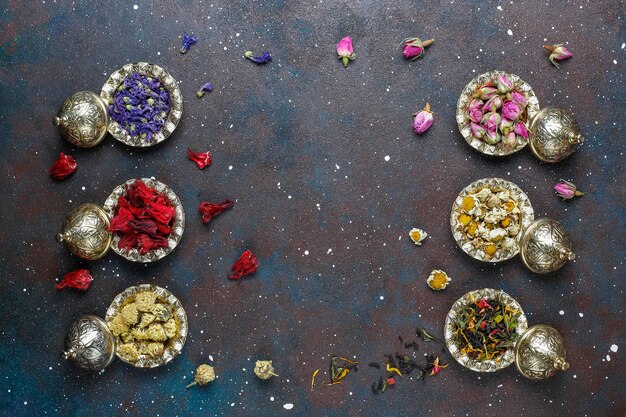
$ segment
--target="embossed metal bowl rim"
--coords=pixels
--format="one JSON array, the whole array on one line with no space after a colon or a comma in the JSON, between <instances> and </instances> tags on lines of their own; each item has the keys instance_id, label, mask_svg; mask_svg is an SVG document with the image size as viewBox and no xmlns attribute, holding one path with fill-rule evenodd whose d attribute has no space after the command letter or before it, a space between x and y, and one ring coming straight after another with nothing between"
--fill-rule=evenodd
<instances>
[{"instance_id":1,"label":"embossed metal bowl rim","mask_svg":"<svg viewBox=\"0 0 626 417\"><path fill-rule=\"evenodd\" d=\"M130 146L139 147L148 147L153 146L167 139L173 132L176 128L182 115L183 107L182 94L177 82L166 70L159 66L154 64L143 62L138 62L125 65L118 70L113 72L102 88L100 95L108 105L113 98L118 88L127 76L134 73L138 73L158 78L164 86L168 92L170 100L170 110L163 128L155 135L149 143L137 136L132 136L114 120L111 118L108 128L109 133L116 139Z\"/></svg>"},{"instance_id":2,"label":"embossed metal bowl rim","mask_svg":"<svg viewBox=\"0 0 626 417\"><path fill-rule=\"evenodd\" d=\"M457 103L456 114L456 119L459 130L467 143L475 149L484 154L495 156L504 156L515 153L525 147L528 142L527 140L517 141L517 145L510 150L506 150L501 146L489 144L472 136L469 121L467 117L468 109L472 94L482 85L489 81L495 81L499 75L505 75L524 93L527 101L527 124L540 111L539 102L531 86L520 78L519 76L502 71L494 70L480 75L476 77L465 86L460 95Z\"/></svg>"},{"instance_id":3,"label":"embossed metal bowl rim","mask_svg":"<svg viewBox=\"0 0 626 417\"><path fill-rule=\"evenodd\" d=\"M186 312L178 299L169 290L150 284L140 284L126 289L116 296L106 311L105 322L111 321L128 299L136 297L137 293L148 291L154 292L158 295L157 299L174 307L174 316L178 319L179 325L179 330L177 336L171 340L160 357L154 358L144 355L140 355L137 361L129 361L120 356L116 349L116 354L119 359L136 367L143 368L152 368L167 364L180 353L185 343L188 332L188 324ZM123 342L120 338L115 337L118 348Z\"/></svg>"},{"instance_id":4,"label":"embossed metal bowl rim","mask_svg":"<svg viewBox=\"0 0 626 417\"><path fill-rule=\"evenodd\" d=\"M527 318L520 304L513 298L503 291L489 288L483 288L466 293L453 304L447 315L444 328L444 336L447 347L450 353L457 362L466 368L478 372L494 372L506 368L514 362L515 358L515 351L514 347L509 348L498 360L490 360L480 361L472 359L467 355L460 353L461 346L455 342L453 335L456 330L454 321L462 307L471 304L480 299L497 300L504 305L521 312L516 330L516 332L520 338L528 328Z\"/></svg>"},{"instance_id":5,"label":"embossed metal bowl rim","mask_svg":"<svg viewBox=\"0 0 626 417\"><path fill-rule=\"evenodd\" d=\"M515 184L507 180L499 178L483 178L470 184L463 189L455 200L452 207L450 218L450 222L452 234L459 247L466 253L475 259L485 262L499 262L507 260L513 257L519 253L519 243L524 230L534 221L534 211L527 195ZM464 197L486 187L497 190L506 190L510 192L519 205L521 218L520 231L514 239L516 243L515 247L512 251L506 252L498 249L491 258L482 250L474 247L471 240L466 236L458 226L458 216L461 212L461 205Z\"/></svg>"},{"instance_id":6,"label":"embossed metal bowl rim","mask_svg":"<svg viewBox=\"0 0 626 417\"><path fill-rule=\"evenodd\" d=\"M147 263L159 260L171 253L181 240L185 224L185 216L182 204L180 200L174 192L166 185L154 179L143 178L141 179L131 179L116 187L104 203L103 207L112 219L115 214L119 197L126 196L126 187L132 184L136 181L143 181L147 186L155 189L160 193L166 196L175 209L175 215L170 234L167 239L168 241L168 247L155 249L142 256L136 248L127 251L118 249L120 237L117 233L113 233L111 245L111 249L118 254L131 261Z\"/></svg>"}]
</instances>

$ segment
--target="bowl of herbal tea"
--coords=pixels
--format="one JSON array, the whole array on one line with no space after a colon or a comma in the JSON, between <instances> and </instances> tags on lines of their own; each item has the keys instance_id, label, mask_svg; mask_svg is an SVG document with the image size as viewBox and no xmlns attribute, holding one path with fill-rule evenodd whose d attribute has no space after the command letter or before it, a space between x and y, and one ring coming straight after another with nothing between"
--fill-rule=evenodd
<instances>
[{"instance_id":1,"label":"bowl of herbal tea","mask_svg":"<svg viewBox=\"0 0 626 417\"><path fill-rule=\"evenodd\" d=\"M510 296L501 290L485 288L469 292L454 303L447 316L444 331L445 341L448 349L456 361L466 368L479 372L495 372L508 366L514 362L515 358L514 348L517 341L528 328L527 318L518 302Z\"/></svg>"}]
</instances>

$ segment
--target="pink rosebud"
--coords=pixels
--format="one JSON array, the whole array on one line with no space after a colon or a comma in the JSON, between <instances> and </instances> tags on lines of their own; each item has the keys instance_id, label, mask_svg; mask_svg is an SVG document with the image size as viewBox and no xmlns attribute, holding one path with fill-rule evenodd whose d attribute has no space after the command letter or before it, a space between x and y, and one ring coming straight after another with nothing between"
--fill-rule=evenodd
<instances>
[{"instance_id":1,"label":"pink rosebud","mask_svg":"<svg viewBox=\"0 0 626 417\"><path fill-rule=\"evenodd\" d=\"M354 51L351 37L347 36L342 39L337 45L337 52L338 56L343 62L344 67L348 67L349 61L356 59L356 54Z\"/></svg>"},{"instance_id":2,"label":"pink rosebud","mask_svg":"<svg viewBox=\"0 0 626 417\"><path fill-rule=\"evenodd\" d=\"M471 101L469 107L470 110L477 109L482 109L483 105L484 105L483 101L478 99L475 99Z\"/></svg>"},{"instance_id":3,"label":"pink rosebud","mask_svg":"<svg viewBox=\"0 0 626 417\"><path fill-rule=\"evenodd\" d=\"M470 122L470 129L473 136L478 139L482 139L486 133L484 127L476 123L472 122Z\"/></svg>"},{"instance_id":4,"label":"pink rosebud","mask_svg":"<svg viewBox=\"0 0 626 417\"><path fill-rule=\"evenodd\" d=\"M422 42L419 38L415 37L416 38L407 38L402 41L404 44L402 49L404 58L414 60L421 57L424 53L425 48L434 42L434 39L430 39Z\"/></svg>"},{"instance_id":5,"label":"pink rosebud","mask_svg":"<svg viewBox=\"0 0 626 417\"><path fill-rule=\"evenodd\" d=\"M429 129L433 122L433 116L430 110L430 106L428 102L423 110L419 112L414 115L413 127L415 131L415 133L419 135L424 133Z\"/></svg>"},{"instance_id":6,"label":"pink rosebud","mask_svg":"<svg viewBox=\"0 0 626 417\"><path fill-rule=\"evenodd\" d=\"M496 83L498 91L502 94L504 94L508 92L512 89L512 83L507 77L503 75L499 75L497 78Z\"/></svg>"},{"instance_id":7,"label":"pink rosebud","mask_svg":"<svg viewBox=\"0 0 626 417\"><path fill-rule=\"evenodd\" d=\"M480 123L483 117L483 113L481 109L470 109L469 115L469 119L473 122L478 123Z\"/></svg>"},{"instance_id":8,"label":"pink rosebud","mask_svg":"<svg viewBox=\"0 0 626 417\"><path fill-rule=\"evenodd\" d=\"M505 117L501 117L501 121L499 126L499 130L505 135L508 135L509 132L513 126L513 122Z\"/></svg>"},{"instance_id":9,"label":"pink rosebud","mask_svg":"<svg viewBox=\"0 0 626 417\"><path fill-rule=\"evenodd\" d=\"M527 103L525 96L521 93L517 91L511 91L509 95L508 95L511 100L517 103L520 107L521 108L525 108Z\"/></svg>"},{"instance_id":10,"label":"pink rosebud","mask_svg":"<svg viewBox=\"0 0 626 417\"><path fill-rule=\"evenodd\" d=\"M522 122L518 122L515 124L514 133L526 139L528 139L529 135L528 131L524 123Z\"/></svg>"},{"instance_id":11,"label":"pink rosebud","mask_svg":"<svg viewBox=\"0 0 626 417\"><path fill-rule=\"evenodd\" d=\"M575 184L561 179L558 183L554 185L554 189L559 196L565 200L570 199L576 196L583 196L583 192L577 191Z\"/></svg>"},{"instance_id":12,"label":"pink rosebud","mask_svg":"<svg viewBox=\"0 0 626 417\"><path fill-rule=\"evenodd\" d=\"M562 61L570 58L574 55L568 49L561 44L557 44L555 45L544 45L543 47L550 52L549 59L552 64L559 68L557 61Z\"/></svg>"},{"instance_id":13,"label":"pink rosebud","mask_svg":"<svg viewBox=\"0 0 626 417\"><path fill-rule=\"evenodd\" d=\"M483 109L482 109L484 113L490 112L495 112L495 110L500 108L502 105L502 99L497 94L493 96L484 104Z\"/></svg>"},{"instance_id":14,"label":"pink rosebud","mask_svg":"<svg viewBox=\"0 0 626 417\"><path fill-rule=\"evenodd\" d=\"M502 142L506 148L510 149L514 148L517 143L516 136L514 131L510 131L502 137Z\"/></svg>"},{"instance_id":15,"label":"pink rosebud","mask_svg":"<svg viewBox=\"0 0 626 417\"><path fill-rule=\"evenodd\" d=\"M503 102L502 109L502 115L505 117L510 120L517 120L517 119L521 113L521 110L517 103L514 102L510 100L506 100Z\"/></svg>"},{"instance_id":16,"label":"pink rosebud","mask_svg":"<svg viewBox=\"0 0 626 417\"><path fill-rule=\"evenodd\" d=\"M475 97L483 100L487 100L489 99L497 93L497 89L495 87L487 86L483 86L475 93Z\"/></svg>"},{"instance_id":17,"label":"pink rosebud","mask_svg":"<svg viewBox=\"0 0 626 417\"><path fill-rule=\"evenodd\" d=\"M498 127L500 123L501 119L499 114L495 113L488 113L483 119L483 125L486 131L486 135L484 137L485 142L493 145L501 141L501 137L498 133Z\"/></svg>"}]
</instances>

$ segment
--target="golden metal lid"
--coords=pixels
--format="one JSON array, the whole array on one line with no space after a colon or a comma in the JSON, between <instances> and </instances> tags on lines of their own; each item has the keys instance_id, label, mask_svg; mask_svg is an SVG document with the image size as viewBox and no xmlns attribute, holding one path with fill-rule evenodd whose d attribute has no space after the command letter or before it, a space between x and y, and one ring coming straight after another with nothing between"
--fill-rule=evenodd
<instances>
[{"instance_id":1,"label":"golden metal lid","mask_svg":"<svg viewBox=\"0 0 626 417\"><path fill-rule=\"evenodd\" d=\"M65 350L61 355L62 358L72 360L79 366L87 370L98 371L105 368L112 362L115 357L116 349L116 340L105 322L97 316L89 315L85 315L80 317L71 324L65 336Z\"/></svg>"},{"instance_id":2,"label":"golden metal lid","mask_svg":"<svg viewBox=\"0 0 626 417\"><path fill-rule=\"evenodd\" d=\"M567 231L561 223L555 220L547 218L540 218L531 223L528 227L524 229L520 242L520 254L523 262L527 268L534 272L543 274L553 272L559 269L569 260L574 260L576 256L572 251L572 242Z\"/></svg>"},{"instance_id":3,"label":"golden metal lid","mask_svg":"<svg viewBox=\"0 0 626 417\"><path fill-rule=\"evenodd\" d=\"M529 141L532 152L540 159L545 162L551 163L558 162L567 158L585 141L578 124L571 114L560 108L552 107L546 107L532 118L529 127Z\"/></svg>"},{"instance_id":4,"label":"golden metal lid","mask_svg":"<svg viewBox=\"0 0 626 417\"><path fill-rule=\"evenodd\" d=\"M548 378L554 375L559 371L569 369L569 364L565 361L566 354L564 341L558 331L552 327L544 324L539 324L531 327L525 332L517 342L515 346L515 360L516 366L520 374L527 378L535 380L540 380Z\"/></svg>"},{"instance_id":5,"label":"golden metal lid","mask_svg":"<svg viewBox=\"0 0 626 417\"><path fill-rule=\"evenodd\" d=\"M58 125L62 134L71 144L83 148L87 148L94 147L102 141L107 133L110 119L106 102L98 95L89 91L80 91L73 94L65 100L59 109L57 116L53 120L53 124Z\"/></svg>"},{"instance_id":6,"label":"golden metal lid","mask_svg":"<svg viewBox=\"0 0 626 417\"><path fill-rule=\"evenodd\" d=\"M80 258L87 260L94 260L101 259L108 251L111 245L112 239L112 233L108 231L110 222L108 214L98 205L91 203L86 203L77 207L69 214L65 220L61 232L55 237L58 241L66 244L70 251Z\"/></svg>"}]
</instances>

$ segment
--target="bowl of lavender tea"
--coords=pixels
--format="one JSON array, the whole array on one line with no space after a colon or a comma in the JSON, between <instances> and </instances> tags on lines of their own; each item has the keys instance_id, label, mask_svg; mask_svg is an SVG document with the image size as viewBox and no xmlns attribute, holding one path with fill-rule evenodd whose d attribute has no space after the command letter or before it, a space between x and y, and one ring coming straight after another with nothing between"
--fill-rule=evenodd
<instances>
[{"instance_id":1,"label":"bowl of lavender tea","mask_svg":"<svg viewBox=\"0 0 626 417\"><path fill-rule=\"evenodd\" d=\"M480 152L488 155L503 156L514 153L522 149L528 143L529 135L528 128L530 120L540 111L538 100L530 85L523 81L519 76L500 71L491 71L478 76L465 86L458 100L456 112L456 118L459 130L468 144Z\"/></svg>"},{"instance_id":2,"label":"bowl of lavender tea","mask_svg":"<svg viewBox=\"0 0 626 417\"><path fill-rule=\"evenodd\" d=\"M466 368L479 372L494 372L507 367L515 361L515 344L528 327L527 319L519 303L509 295L500 290L486 288L473 291L467 293L454 303L447 316L444 331L445 341L449 351L456 361Z\"/></svg>"}]
</instances>

